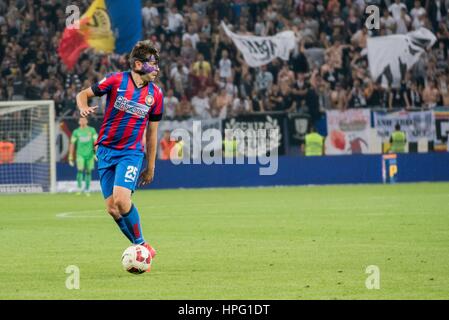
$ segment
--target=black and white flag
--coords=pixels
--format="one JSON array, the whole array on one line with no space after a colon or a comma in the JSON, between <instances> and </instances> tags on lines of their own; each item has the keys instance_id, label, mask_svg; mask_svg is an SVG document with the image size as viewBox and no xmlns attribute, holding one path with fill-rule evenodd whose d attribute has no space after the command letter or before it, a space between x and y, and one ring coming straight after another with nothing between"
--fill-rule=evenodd
<instances>
[{"instance_id":1,"label":"black and white flag","mask_svg":"<svg viewBox=\"0 0 449 320\"><path fill-rule=\"evenodd\" d=\"M267 64L277 57L278 57L286 61L289 59L290 52L296 47L296 42L295 33L292 31L283 31L273 36L265 37L237 34L230 31L226 24L222 22L221 25L226 33L233 41L236 46L242 54L247 64L251 67L258 67Z\"/></svg>"},{"instance_id":2,"label":"black and white flag","mask_svg":"<svg viewBox=\"0 0 449 320\"><path fill-rule=\"evenodd\" d=\"M394 35L368 38L367 46L369 66L372 78L377 82L381 82L384 87L390 86L397 89L400 85L401 81L405 77L406 71L411 69L414 64L418 61L421 55L426 49L430 49L435 43L437 39L432 32L425 28L420 29L403 35Z\"/></svg>"}]
</instances>

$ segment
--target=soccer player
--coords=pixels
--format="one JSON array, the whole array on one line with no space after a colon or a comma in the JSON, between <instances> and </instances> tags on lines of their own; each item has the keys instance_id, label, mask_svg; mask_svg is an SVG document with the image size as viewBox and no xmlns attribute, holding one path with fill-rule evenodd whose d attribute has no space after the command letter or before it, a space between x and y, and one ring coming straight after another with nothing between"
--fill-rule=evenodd
<instances>
[{"instance_id":1,"label":"soccer player","mask_svg":"<svg viewBox=\"0 0 449 320\"><path fill-rule=\"evenodd\" d=\"M91 174L94 167L94 144L98 137L96 130L92 127L88 126L87 118L79 118L79 127L73 131L71 138L69 150L69 163L73 168L74 162L75 148L76 150L76 160L77 174L76 178L77 180L78 194L81 194L83 179L85 182L85 189L86 195L90 195L90 190Z\"/></svg>"},{"instance_id":2,"label":"soccer player","mask_svg":"<svg viewBox=\"0 0 449 320\"><path fill-rule=\"evenodd\" d=\"M144 240L138 211L130 198L137 185L145 185L153 181L157 144L157 128L163 112L163 96L162 91L154 82L159 72L159 53L148 41L140 41L133 48L129 58L131 70L111 74L89 88L82 90L77 96L77 105L83 118L95 112L97 106L89 107L87 98L107 94L107 98L104 118L96 144L98 148L97 153L101 188L105 200L108 213L112 216L124 235L133 243L145 246L150 252L151 256L155 257L156 251ZM145 145L143 145L143 137L145 131ZM143 164L145 168L141 171Z\"/></svg>"}]
</instances>

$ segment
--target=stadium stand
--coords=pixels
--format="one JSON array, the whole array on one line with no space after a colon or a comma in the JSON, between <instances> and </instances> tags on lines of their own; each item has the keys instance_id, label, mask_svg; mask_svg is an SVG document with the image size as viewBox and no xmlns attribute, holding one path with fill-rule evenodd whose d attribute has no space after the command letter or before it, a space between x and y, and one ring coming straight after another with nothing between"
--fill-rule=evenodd
<instances>
[{"instance_id":1,"label":"stadium stand","mask_svg":"<svg viewBox=\"0 0 449 320\"><path fill-rule=\"evenodd\" d=\"M448 66L449 22L447 12L449 1L440 1L437 7L434 1L367 1L380 6L382 11L381 30L367 31L364 26L366 1L356 0L289 0L192 1L159 1L142 1L142 12L145 38L153 40L162 53L160 81L165 92L172 89L174 98L170 98L170 112L165 113L167 118L201 118L228 117L240 114L264 111L303 112L316 121L326 110L371 107L428 109L438 105L449 105L449 79ZM75 112L75 95L78 90L100 79L108 72L128 69L126 55L100 54L89 50L83 53L73 71L69 73L56 54L61 34L65 26L65 5L76 3L84 13L90 1L5 0L0 3L0 100L55 99L58 116L72 116ZM366 55L361 54L366 45L366 37L411 31L423 25L437 34L438 42L410 71L400 88L384 89L372 81L368 73ZM264 68L249 68L230 40L218 26L221 20L231 24L236 32L245 34L272 35L285 29L294 30L299 41L288 62L275 60ZM206 99L197 97L200 91L207 91ZM189 101L193 107L184 106Z\"/></svg>"}]
</instances>

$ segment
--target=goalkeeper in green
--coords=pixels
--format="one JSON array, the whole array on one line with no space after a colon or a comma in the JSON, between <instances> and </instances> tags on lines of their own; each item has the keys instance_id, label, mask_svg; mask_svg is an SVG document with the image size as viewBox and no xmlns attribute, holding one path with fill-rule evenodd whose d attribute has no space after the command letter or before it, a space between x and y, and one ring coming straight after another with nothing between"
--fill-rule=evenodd
<instances>
[{"instance_id":1,"label":"goalkeeper in green","mask_svg":"<svg viewBox=\"0 0 449 320\"><path fill-rule=\"evenodd\" d=\"M88 196L89 194L92 170L94 169L95 151L94 144L98 137L96 130L92 127L88 126L87 118L79 118L79 127L73 131L71 138L69 152L69 163L73 168L74 162L75 148L76 150L77 182L78 194L81 194L83 177L85 182L85 188L84 190Z\"/></svg>"}]
</instances>

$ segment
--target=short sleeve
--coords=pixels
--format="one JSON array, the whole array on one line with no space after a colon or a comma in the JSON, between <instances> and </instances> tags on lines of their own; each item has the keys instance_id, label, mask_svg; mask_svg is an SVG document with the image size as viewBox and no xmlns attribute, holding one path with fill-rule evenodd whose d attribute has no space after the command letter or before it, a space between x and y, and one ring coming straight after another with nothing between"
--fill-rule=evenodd
<instances>
[{"instance_id":1,"label":"short sleeve","mask_svg":"<svg viewBox=\"0 0 449 320\"><path fill-rule=\"evenodd\" d=\"M75 144L78 138L77 134L77 130L73 131L73 132L71 136L70 142L73 144Z\"/></svg>"},{"instance_id":2,"label":"short sleeve","mask_svg":"<svg viewBox=\"0 0 449 320\"><path fill-rule=\"evenodd\" d=\"M91 88L95 95L96 96L102 96L107 93L109 93L115 84L116 84L118 77L117 73L111 73L113 74L109 74L104 78L98 82L94 84Z\"/></svg>"},{"instance_id":3,"label":"short sleeve","mask_svg":"<svg viewBox=\"0 0 449 320\"><path fill-rule=\"evenodd\" d=\"M148 121L154 122L158 122L162 119L164 104L164 99L162 91L160 88L153 84L154 86L154 97L155 103L154 101L154 106L150 111Z\"/></svg>"},{"instance_id":4,"label":"short sleeve","mask_svg":"<svg viewBox=\"0 0 449 320\"><path fill-rule=\"evenodd\" d=\"M91 128L93 140L97 140L98 136L97 132L96 132L95 128L92 127L92 130Z\"/></svg>"}]
</instances>

